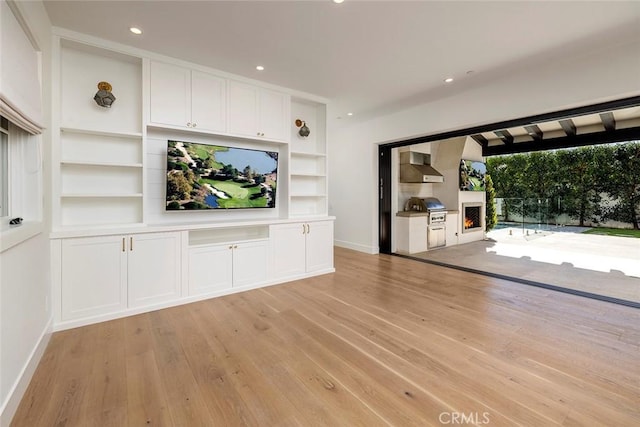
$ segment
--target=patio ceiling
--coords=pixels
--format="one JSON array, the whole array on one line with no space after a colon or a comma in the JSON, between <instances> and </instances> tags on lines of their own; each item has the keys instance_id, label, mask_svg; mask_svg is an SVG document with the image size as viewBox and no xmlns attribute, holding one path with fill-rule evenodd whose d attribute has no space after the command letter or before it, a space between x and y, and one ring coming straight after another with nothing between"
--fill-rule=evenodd
<instances>
[{"instance_id":1,"label":"patio ceiling","mask_svg":"<svg viewBox=\"0 0 640 427\"><path fill-rule=\"evenodd\" d=\"M483 155L487 156L536 151L636 140L640 140L640 105L634 105L620 108L605 108L599 111L577 112L562 117L535 119L528 122L500 129L475 133L470 136L483 147Z\"/></svg>"}]
</instances>

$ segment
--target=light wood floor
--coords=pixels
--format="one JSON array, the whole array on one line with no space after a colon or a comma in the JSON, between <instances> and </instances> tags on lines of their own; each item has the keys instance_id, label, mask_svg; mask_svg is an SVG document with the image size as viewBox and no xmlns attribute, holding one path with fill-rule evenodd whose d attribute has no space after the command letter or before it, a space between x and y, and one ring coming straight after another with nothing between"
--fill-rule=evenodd
<instances>
[{"instance_id":1,"label":"light wood floor","mask_svg":"<svg viewBox=\"0 0 640 427\"><path fill-rule=\"evenodd\" d=\"M238 426L370 426L387 425L402 426L453 425L452 418L470 424L545 426L640 426L640 310L489 278L391 256L373 256L337 248L336 273L57 333L53 337L13 421L14 426Z\"/></svg>"}]
</instances>

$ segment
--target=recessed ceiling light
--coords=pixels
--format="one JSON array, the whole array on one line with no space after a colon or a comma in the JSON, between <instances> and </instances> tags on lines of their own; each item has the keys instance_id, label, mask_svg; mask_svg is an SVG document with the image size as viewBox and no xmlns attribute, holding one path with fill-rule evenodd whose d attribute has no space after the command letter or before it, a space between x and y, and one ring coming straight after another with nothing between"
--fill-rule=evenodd
<instances>
[{"instance_id":1,"label":"recessed ceiling light","mask_svg":"<svg viewBox=\"0 0 640 427\"><path fill-rule=\"evenodd\" d=\"M333 0L334 3L339 4L343 3L344 0Z\"/></svg>"},{"instance_id":2,"label":"recessed ceiling light","mask_svg":"<svg viewBox=\"0 0 640 427\"><path fill-rule=\"evenodd\" d=\"M261 71L262 71L266 68L263 67L265 66L260 65L256 66L256 70Z\"/></svg>"},{"instance_id":3,"label":"recessed ceiling light","mask_svg":"<svg viewBox=\"0 0 640 427\"><path fill-rule=\"evenodd\" d=\"M136 27L130 27L130 32L136 35L140 35L142 34L142 30Z\"/></svg>"},{"instance_id":4,"label":"recessed ceiling light","mask_svg":"<svg viewBox=\"0 0 640 427\"><path fill-rule=\"evenodd\" d=\"M451 77L447 77L449 78L445 78L444 81L445 83L449 83L453 82L454 79Z\"/></svg>"},{"instance_id":5,"label":"recessed ceiling light","mask_svg":"<svg viewBox=\"0 0 640 427\"><path fill-rule=\"evenodd\" d=\"M353 114L354 113L350 112L346 114L349 116L353 116Z\"/></svg>"}]
</instances>

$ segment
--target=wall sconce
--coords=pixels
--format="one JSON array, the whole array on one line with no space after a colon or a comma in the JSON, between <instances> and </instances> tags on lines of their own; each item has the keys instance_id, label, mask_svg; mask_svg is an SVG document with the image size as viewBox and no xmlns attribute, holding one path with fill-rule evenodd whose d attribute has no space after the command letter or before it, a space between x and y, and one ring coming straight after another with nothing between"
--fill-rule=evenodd
<instances>
[{"instance_id":1,"label":"wall sconce","mask_svg":"<svg viewBox=\"0 0 640 427\"><path fill-rule=\"evenodd\" d=\"M310 133L310 130L305 121L298 119L296 119L295 124L299 129L298 134L302 137L308 137Z\"/></svg>"},{"instance_id":2,"label":"wall sconce","mask_svg":"<svg viewBox=\"0 0 640 427\"><path fill-rule=\"evenodd\" d=\"M103 81L99 82L97 86L99 90L95 95L94 99L98 106L106 108L111 108L111 106L116 99L114 95L111 93L112 87L110 83Z\"/></svg>"}]
</instances>

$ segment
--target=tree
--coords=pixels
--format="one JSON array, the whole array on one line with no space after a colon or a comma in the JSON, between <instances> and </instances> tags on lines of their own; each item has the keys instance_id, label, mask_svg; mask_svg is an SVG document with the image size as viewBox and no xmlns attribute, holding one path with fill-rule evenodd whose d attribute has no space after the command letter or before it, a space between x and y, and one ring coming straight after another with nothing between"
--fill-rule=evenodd
<instances>
[{"instance_id":1,"label":"tree","mask_svg":"<svg viewBox=\"0 0 640 427\"><path fill-rule=\"evenodd\" d=\"M489 231L493 229L497 223L497 215L495 199L496 195L491 175L487 174L485 175L486 185L486 207L485 230Z\"/></svg>"},{"instance_id":2,"label":"tree","mask_svg":"<svg viewBox=\"0 0 640 427\"><path fill-rule=\"evenodd\" d=\"M243 170L243 176L249 180L253 179L254 174L252 170L250 165L247 165Z\"/></svg>"},{"instance_id":3,"label":"tree","mask_svg":"<svg viewBox=\"0 0 640 427\"><path fill-rule=\"evenodd\" d=\"M189 199L192 187L186 177L182 173L178 172L172 172L167 175L167 198L171 200L184 200Z\"/></svg>"},{"instance_id":4,"label":"tree","mask_svg":"<svg viewBox=\"0 0 640 427\"><path fill-rule=\"evenodd\" d=\"M503 213L505 221L509 221L511 213L523 214L522 203L522 198L527 197L528 189L528 180L525 173L527 162L527 156L520 154L513 155L493 157L487 158L487 173L492 176L494 186L496 193L496 197L503 199Z\"/></svg>"},{"instance_id":5,"label":"tree","mask_svg":"<svg viewBox=\"0 0 640 427\"><path fill-rule=\"evenodd\" d=\"M613 203L602 208L602 220L611 219L631 223L634 229L639 229L640 191L640 142L615 145L609 158L605 160L601 157L597 167L599 174L599 187L608 194Z\"/></svg>"},{"instance_id":6,"label":"tree","mask_svg":"<svg viewBox=\"0 0 640 427\"><path fill-rule=\"evenodd\" d=\"M231 165L229 163L228 165L224 165L222 169L222 173L235 179L236 178L238 177L238 170Z\"/></svg>"},{"instance_id":7,"label":"tree","mask_svg":"<svg viewBox=\"0 0 640 427\"><path fill-rule=\"evenodd\" d=\"M589 147L583 147L578 149L563 150L556 152L556 187L554 198L559 197L562 203L562 207L557 209L558 214L564 213L578 220L580 226L584 226L586 221L593 218L601 199L598 189L596 172L597 168L596 154L601 148Z\"/></svg>"}]
</instances>

